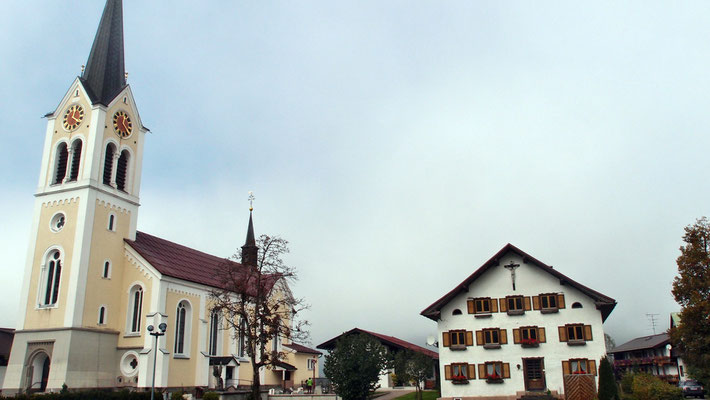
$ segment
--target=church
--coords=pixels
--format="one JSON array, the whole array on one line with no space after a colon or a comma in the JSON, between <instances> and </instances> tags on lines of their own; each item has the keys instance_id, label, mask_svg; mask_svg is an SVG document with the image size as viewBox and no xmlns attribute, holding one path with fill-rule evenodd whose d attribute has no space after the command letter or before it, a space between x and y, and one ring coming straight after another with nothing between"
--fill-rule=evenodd
<instances>
[{"instance_id":1,"label":"church","mask_svg":"<svg viewBox=\"0 0 710 400\"><path fill-rule=\"evenodd\" d=\"M47 125L20 301L19 319L2 389L4 395L20 392L58 391L66 384L70 389L93 388L150 388L152 381L160 388L237 388L250 386L254 371L245 350L245 338L224 322L224 316L212 309L211 290L220 287L219 272L226 260L137 230L143 148L149 130L141 121L124 69L122 0L107 0L83 73L75 79L54 111L46 115ZM264 386L288 388L301 385L308 377L317 376L318 351L277 336L269 346L285 356L277 367L258 369L260 380ZM257 251L251 214L243 254L253 254ZM167 325L154 353L156 334L162 323ZM232 268L248 268L245 258L240 263L229 261ZM284 279L274 284L289 290Z\"/></svg>"}]
</instances>

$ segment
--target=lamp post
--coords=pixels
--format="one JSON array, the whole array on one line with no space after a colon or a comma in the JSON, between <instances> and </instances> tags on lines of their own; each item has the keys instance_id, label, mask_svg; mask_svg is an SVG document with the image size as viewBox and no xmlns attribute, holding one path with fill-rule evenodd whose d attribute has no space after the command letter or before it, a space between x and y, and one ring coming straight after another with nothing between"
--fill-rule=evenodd
<instances>
[{"instance_id":1,"label":"lamp post","mask_svg":"<svg viewBox=\"0 0 710 400\"><path fill-rule=\"evenodd\" d=\"M152 379L151 396L151 400L154 400L155 378L156 364L157 360L158 344L158 338L164 335L167 328L167 323L160 323L158 327L159 331L154 332L154 326L150 324L147 328L150 335L155 337L154 355L153 374Z\"/></svg>"}]
</instances>

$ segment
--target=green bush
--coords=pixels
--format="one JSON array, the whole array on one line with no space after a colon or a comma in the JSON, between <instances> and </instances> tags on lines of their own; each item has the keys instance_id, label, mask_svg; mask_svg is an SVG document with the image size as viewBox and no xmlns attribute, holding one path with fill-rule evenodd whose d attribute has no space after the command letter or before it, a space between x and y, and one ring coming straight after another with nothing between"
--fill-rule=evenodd
<instances>
[{"instance_id":1,"label":"green bush","mask_svg":"<svg viewBox=\"0 0 710 400\"><path fill-rule=\"evenodd\" d=\"M624 375L623 376L621 380L621 388L624 394L632 394L633 392L633 388L634 374L632 373L628 373Z\"/></svg>"},{"instance_id":2,"label":"green bush","mask_svg":"<svg viewBox=\"0 0 710 400\"><path fill-rule=\"evenodd\" d=\"M220 395L218 393L214 392L206 392L203 397L203 400L218 400L220 399Z\"/></svg>"},{"instance_id":3,"label":"green bush","mask_svg":"<svg viewBox=\"0 0 710 400\"><path fill-rule=\"evenodd\" d=\"M170 398L172 400L183 400L183 396L184 392L181 390L174 392L171 393Z\"/></svg>"},{"instance_id":4,"label":"green bush","mask_svg":"<svg viewBox=\"0 0 710 400\"><path fill-rule=\"evenodd\" d=\"M634 374L632 387L633 393L633 398L636 400L679 400L683 399L682 390L669 384L655 376L644 373L640 374Z\"/></svg>"}]
</instances>

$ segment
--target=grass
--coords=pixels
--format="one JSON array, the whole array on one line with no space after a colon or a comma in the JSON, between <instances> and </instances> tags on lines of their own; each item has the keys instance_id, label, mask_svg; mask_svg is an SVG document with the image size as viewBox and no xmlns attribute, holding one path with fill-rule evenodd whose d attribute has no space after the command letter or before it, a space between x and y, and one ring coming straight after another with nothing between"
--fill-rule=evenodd
<instances>
[{"instance_id":1,"label":"grass","mask_svg":"<svg viewBox=\"0 0 710 400\"><path fill-rule=\"evenodd\" d=\"M422 392L422 400L435 400L439 397L439 393L436 391L427 390ZM412 392L396 398L396 400L415 400L416 398L416 392Z\"/></svg>"}]
</instances>

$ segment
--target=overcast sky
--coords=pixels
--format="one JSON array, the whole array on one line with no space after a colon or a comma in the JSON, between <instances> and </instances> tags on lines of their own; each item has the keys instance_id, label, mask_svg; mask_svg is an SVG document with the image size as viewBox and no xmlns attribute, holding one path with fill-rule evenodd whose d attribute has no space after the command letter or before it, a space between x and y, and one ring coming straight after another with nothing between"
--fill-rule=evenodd
<instances>
[{"instance_id":1,"label":"overcast sky","mask_svg":"<svg viewBox=\"0 0 710 400\"><path fill-rule=\"evenodd\" d=\"M679 310L670 292L684 226L709 213L710 81L710 2L611 2L337 1L124 1L126 70L143 122L152 131L146 139L138 229L217 255L228 256L243 244L248 217L247 191L254 190L256 233L278 234L290 241L292 253L286 259L301 272L294 291L313 307L303 316L310 320L313 346L356 326L423 344L437 326L418 313L459 283L508 242L619 303L604 327L618 343L652 333L646 313L658 314L657 332L667 329L670 312ZM1 280L0 326L15 326L46 123L41 117L55 108L87 59L104 4L98 0L55 1L25 0L5 3L0 18L0 144Z\"/></svg>"}]
</instances>

